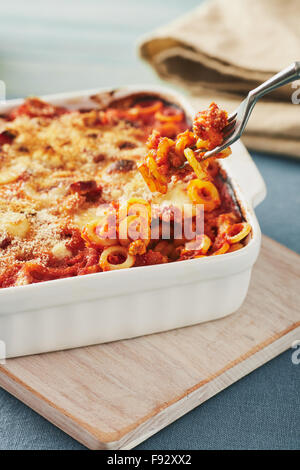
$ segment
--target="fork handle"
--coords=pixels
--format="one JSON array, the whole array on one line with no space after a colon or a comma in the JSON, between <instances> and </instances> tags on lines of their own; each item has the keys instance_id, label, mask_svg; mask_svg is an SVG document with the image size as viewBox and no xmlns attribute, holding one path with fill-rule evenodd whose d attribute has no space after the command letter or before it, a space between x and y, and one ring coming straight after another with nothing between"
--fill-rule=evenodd
<instances>
[{"instance_id":1,"label":"fork handle","mask_svg":"<svg viewBox=\"0 0 300 470\"><path fill-rule=\"evenodd\" d=\"M255 102L260 98L266 94L284 85L300 78L300 61L293 63L285 69L275 75L254 89L249 92L249 97Z\"/></svg>"}]
</instances>

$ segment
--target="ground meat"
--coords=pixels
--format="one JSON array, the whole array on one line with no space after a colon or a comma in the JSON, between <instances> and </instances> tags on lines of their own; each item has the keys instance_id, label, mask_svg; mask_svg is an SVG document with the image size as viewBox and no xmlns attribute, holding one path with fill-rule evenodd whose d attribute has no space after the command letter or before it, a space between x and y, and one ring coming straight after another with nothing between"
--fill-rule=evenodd
<instances>
[{"instance_id":1,"label":"ground meat","mask_svg":"<svg viewBox=\"0 0 300 470\"><path fill-rule=\"evenodd\" d=\"M111 164L108 170L109 173L118 172L128 172L132 170L136 167L136 165L135 161L126 159L121 159L123 160L119 160Z\"/></svg>"}]
</instances>

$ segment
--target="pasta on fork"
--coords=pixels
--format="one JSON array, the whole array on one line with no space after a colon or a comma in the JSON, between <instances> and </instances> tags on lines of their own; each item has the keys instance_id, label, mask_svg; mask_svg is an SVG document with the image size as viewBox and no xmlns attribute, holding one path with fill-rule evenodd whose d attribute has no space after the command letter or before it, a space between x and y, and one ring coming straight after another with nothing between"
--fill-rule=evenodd
<instances>
[{"instance_id":1,"label":"pasta on fork","mask_svg":"<svg viewBox=\"0 0 300 470\"><path fill-rule=\"evenodd\" d=\"M92 109L70 109L44 102L38 98L28 98L23 104L0 116L0 288L23 285L67 277L77 276L127 268L181 261L218 255L242 249L247 242L251 227L243 217L218 160L230 155L230 148L207 161L201 161L201 152L220 144L223 138L222 131L227 122L227 114L213 102L207 111L198 112L191 126L181 109L157 96L137 94L99 106L96 97Z\"/></svg>"}]
</instances>

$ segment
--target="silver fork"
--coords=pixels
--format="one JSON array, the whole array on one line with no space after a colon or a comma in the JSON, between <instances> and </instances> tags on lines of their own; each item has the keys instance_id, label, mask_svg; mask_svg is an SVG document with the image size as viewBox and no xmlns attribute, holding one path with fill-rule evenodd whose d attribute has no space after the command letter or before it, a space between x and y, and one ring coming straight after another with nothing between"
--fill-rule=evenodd
<instances>
[{"instance_id":1,"label":"silver fork","mask_svg":"<svg viewBox=\"0 0 300 470\"><path fill-rule=\"evenodd\" d=\"M254 89L249 92L247 96L238 107L228 118L228 125L223 129L224 139L223 144L205 153L201 159L204 160L227 148L240 138L245 128L251 113L257 101L266 94L284 85L300 78L300 62L295 62L282 71L278 73ZM201 152L201 149L195 151L195 153Z\"/></svg>"}]
</instances>

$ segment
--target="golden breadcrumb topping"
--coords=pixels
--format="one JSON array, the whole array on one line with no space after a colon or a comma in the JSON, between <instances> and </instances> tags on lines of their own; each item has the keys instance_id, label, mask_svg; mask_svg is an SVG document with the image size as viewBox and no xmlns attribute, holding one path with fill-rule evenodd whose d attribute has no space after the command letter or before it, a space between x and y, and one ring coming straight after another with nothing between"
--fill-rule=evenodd
<instances>
[{"instance_id":1,"label":"golden breadcrumb topping","mask_svg":"<svg viewBox=\"0 0 300 470\"><path fill-rule=\"evenodd\" d=\"M82 114L78 111L63 114L54 118L21 115L10 121L1 120L0 131L12 136L12 142L3 144L0 148L0 247L6 245L4 250L0 250L0 272L6 269L7 264L16 260L20 262L33 258L38 262L47 262L51 250L58 246L65 253L62 229L68 221L68 226L80 226L95 215L99 202L109 202L113 199L117 199L126 193L126 183L134 192L134 184L141 185L145 197L148 190L136 168L136 162L146 153L144 131L124 121L99 126L95 118L99 113L93 110ZM71 187L78 182L90 182L91 190L86 192Z\"/></svg>"}]
</instances>

